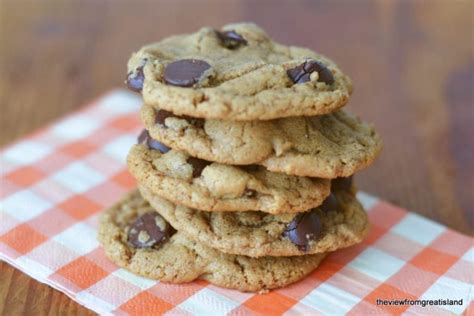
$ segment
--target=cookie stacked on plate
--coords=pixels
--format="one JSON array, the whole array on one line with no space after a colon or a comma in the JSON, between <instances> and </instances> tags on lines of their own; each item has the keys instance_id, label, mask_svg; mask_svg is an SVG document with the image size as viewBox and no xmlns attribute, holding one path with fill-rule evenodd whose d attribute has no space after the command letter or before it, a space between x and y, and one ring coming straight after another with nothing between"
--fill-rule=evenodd
<instances>
[{"instance_id":1,"label":"cookie stacked on plate","mask_svg":"<svg viewBox=\"0 0 474 316\"><path fill-rule=\"evenodd\" d=\"M99 237L109 257L118 264L136 273L169 282L179 283L201 278L221 286L247 291L260 291L284 286L302 278L316 268L326 253L361 242L368 229L367 216L355 197L352 175L373 162L381 147L381 140L371 127L340 108L347 103L351 90L351 81L332 61L308 49L281 45L271 40L265 32L253 23L229 24L219 30L204 28L193 34L174 36L144 47L129 60L128 88L142 93L144 101L140 115L145 128L128 154L128 167L140 187L106 212L102 219Z\"/></svg>"}]
</instances>

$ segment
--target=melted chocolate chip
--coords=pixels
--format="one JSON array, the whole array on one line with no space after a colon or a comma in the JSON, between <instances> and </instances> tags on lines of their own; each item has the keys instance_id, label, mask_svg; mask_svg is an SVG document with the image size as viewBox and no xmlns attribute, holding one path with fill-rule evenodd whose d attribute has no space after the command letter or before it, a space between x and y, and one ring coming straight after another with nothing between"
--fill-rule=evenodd
<instances>
[{"instance_id":1,"label":"melted chocolate chip","mask_svg":"<svg viewBox=\"0 0 474 316\"><path fill-rule=\"evenodd\" d=\"M198 82L206 71L212 67L206 62L201 60L193 59L183 59L171 63L167 65L164 71L164 81L171 85L183 87L191 87Z\"/></svg>"},{"instance_id":2,"label":"melted chocolate chip","mask_svg":"<svg viewBox=\"0 0 474 316\"><path fill-rule=\"evenodd\" d=\"M129 89L136 92L141 92L142 90L144 79L143 66L140 66L133 72L128 73L126 81L126 84Z\"/></svg>"},{"instance_id":3,"label":"melted chocolate chip","mask_svg":"<svg viewBox=\"0 0 474 316\"><path fill-rule=\"evenodd\" d=\"M197 158L193 157L189 157L187 160L188 163L192 165L193 169L193 173L192 174L193 178L201 177L200 176L204 168L209 165L211 164L211 162Z\"/></svg>"},{"instance_id":4,"label":"melted chocolate chip","mask_svg":"<svg viewBox=\"0 0 474 316\"><path fill-rule=\"evenodd\" d=\"M185 116L179 116L175 115L171 112L164 110L160 110L156 112L155 121L156 124L160 124L166 128L167 127L165 123L166 118L170 117L174 117L179 119L183 119L187 121L190 124L199 128L202 128L204 125L204 119L196 118L184 115Z\"/></svg>"},{"instance_id":5,"label":"melted chocolate chip","mask_svg":"<svg viewBox=\"0 0 474 316\"><path fill-rule=\"evenodd\" d=\"M227 48L232 49L236 48L242 45L246 45L247 41L239 34L233 30L230 31L216 32L223 45Z\"/></svg>"},{"instance_id":6,"label":"melted chocolate chip","mask_svg":"<svg viewBox=\"0 0 474 316\"><path fill-rule=\"evenodd\" d=\"M175 117L175 115L171 112L164 110L159 110L155 112L155 123L161 125L166 126L165 123L166 118L171 117Z\"/></svg>"},{"instance_id":7,"label":"melted chocolate chip","mask_svg":"<svg viewBox=\"0 0 474 316\"><path fill-rule=\"evenodd\" d=\"M314 71L318 71L318 81L323 82L329 85L334 84L334 78L331 71L327 67L321 63L317 61L313 60L309 60L296 67L287 70L287 74L293 82L297 84L306 82L310 81L310 76Z\"/></svg>"},{"instance_id":8,"label":"melted chocolate chip","mask_svg":"<svg viewBox=\"0 0 474 316\"><path fill-rule=\"evenodd\" d=\"M170 237L173 232L172 228L157 212L149 212L151 213L146 213L138 217L130 226L128 233L128 242L133 246L137 248L150 248L155 247Z\"/></svg>"},{"instance_id":9,"label":"melted chocolate chip","mask_svg":"<svg viewBox=\"0 0 474 316\"><path fill-rule=\"evenodd\" d=\"M306 252L308 248L310 241L318 239L321 233L321 223L318 215L315 210L299 214L289 223L287 227L283 233L283 235L289 238L293 244L297 245L300 250Z\"/></svg>"},{"instance_id":10,"label":"melted chocolate chip","mask_svg":"<svg viewBox=\"0 0 474 316\"><path fill-rule=\"evenodd\" d=\"M331 193L323 202L319 207L319 208L325 212L336 211L337 211L340 209L340 205L337 199L333 193Z\"/></svg>"},{"instance_id":11,"label":"melted chocolate chip","mask_svg":"<svg viewBox=\"0 0 474 316\"><path fill-rule=\"evenodd\" d=\"M332 180L331 187L334 189L339 190L350 191L352 187L353 181L353 177L351 176L349 177L343 177L337 178Z\"/></svg>"},{"instance_id":12,"label":"melted chocolate chip","mask_svg":"<svg viewBox=\"0 0 474 316\"><path fill-rule=\"evenodd\" d=\"M152 138L148 131L149 130L144 129L139 135L137 140L139 144L146 144L149 149L158 150L162 153L167 153L170 149L170 148L163 144Z\"/></svg>"}]
</instances>

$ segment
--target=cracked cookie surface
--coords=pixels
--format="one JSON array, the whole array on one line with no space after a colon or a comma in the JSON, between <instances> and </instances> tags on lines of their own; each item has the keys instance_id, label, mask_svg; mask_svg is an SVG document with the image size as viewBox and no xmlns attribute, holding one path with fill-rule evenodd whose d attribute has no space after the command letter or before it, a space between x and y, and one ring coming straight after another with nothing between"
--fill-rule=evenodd
<instances>
[{"instance_id":1,"label":"cracked cookie surface","mask_svg":"<svg viewBox=\"0 0 474 316\"><path fill-rule=\"evenodd\" d=\"M140 116L143 123L153 138L173 148L185 151L191 155L207 160L228 164L261 164L271 171L303 176L327 178L346 177L371 164L377 156L382 146L381 140L372 127L351 114L340 110L326 115L309 117L294 117L265 121L240 122L217 120L204 120L174 115L164 110L157 110L150 106L143 105Z\"/></svg>"},{"instance_id":2,"label":"cracked cookie surface","mask_svg":"<svg viewBox=\"0 0 474 316\"><path fill-rule=\"evenodd\" d=\"M159 150L149 149L146 145L136 144L130 150L127 160L129 170L141 186L145 187L155 194L173 202L197 209L209 211L243 211L258 210L269 213L277 213L300 212L320 205L330 192L330 181L325 179L291 176L285 174L270 172L263 167L252 165L239 167L204 161L190 156L183 152L172 150L162 154Z\"/></svg>"},{"instance_id":3,"label":"cracked cookie surface","mask_svg":"<svg viewBox=\"0 0 474 316\"><path fill-rule=\"evenodd\" d=\"M138 191L133 191L101 215L98 238L102 245L108 258L120 266L137 274L165 282L178 283L190 282L196 279L203 279L218 286L252 292L263 291L288 285L303 278L317 267L325 255L321 254L291 257L270 257L252 258L244 256L225 254L214 249L193 241L180 232L176 232L168 239L163 240L160 244L149 247L138 248L132 245L129 240L130 230L135 227L133 223L142 216L155 212L151 207L140 195ZM163 223L160 218L157 225Z\"/></svg>"},{"instance_id":4,"label":"cracked cookie surface","mask_svg":"<svg viewBox=\"0 0 474 316\"><path fill-rule=\"evenodd\" d=\"M322 207L313 210L318 222L316 227L302 232L303 235L314 234L314 240L309 240L304 250L288 238L284 233L299 214L282 214L274 215L256 211L248 212L205 212L174 204L152 193L141 186L140 190L143 196L157 212L163 216L172 226L193 240L223 252L254 257L269 256L295 256L328 252L360 243L368 231L369 225L366 213L355 197L353 191L341 190L334 190L330 201L324 203Z\"/></svg>"},{"instance_id":5,"label":"cracked cookie surface","mask_svg":"<svg viewBox=\"0 0 474 316\"><path fill-rule=\"evenodd\" d=\"M272 119L282 117L305 115L316 115L328 113L347 104L352 87L350 79L344 75L335 63L329 59L306 48L282 45L271 40L261 28L251 23L227 24L219 31L209 27L204 27L195 33L168 37L156 43L145 46L132 55L128 63L128 85L132 90L141 91L146 104L173 112L178 115L187 115L195 117L243 121Z\"/></svg>"}]
</instances>

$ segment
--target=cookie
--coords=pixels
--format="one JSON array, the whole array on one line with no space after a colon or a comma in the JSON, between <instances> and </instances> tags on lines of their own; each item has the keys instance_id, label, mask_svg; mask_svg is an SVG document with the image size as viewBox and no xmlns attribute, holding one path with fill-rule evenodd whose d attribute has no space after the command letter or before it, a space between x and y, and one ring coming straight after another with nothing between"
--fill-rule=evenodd
<instances>
[{"instance_id":1,"label":"cookie","mask_svg":"<svg viewBox=\"0 0 474 316\"><path fill-rule=\"evenodd\" d=\"M268 256L294 256L329 252L356 244L362 241L368 231L369 225L366 213L351 191L343 190L335 190L325 201L321 206L305 213L274 215L256 211L246 212L205 212L174 204L152 193L142 186L140 190L144 199L174 227L192 240L226 253L255 257Z\"/></svg>"},{"instance_id":2,"label":"cookie","mask_svg":"<svg viewBox=\"0 0 474 316\"><path fill-rule=\"evenodd\" d=\"M340 110L326 115L309 117L295 117L264 121L240 122L217 120L205 120L174 115L166 110L156 110L150 106L144 105L141 110L141 119L153 138L173 148L185 151L191 155L203 159L228 164L260 164L272 171L304 176L327 178L346 177L371 164L377 156L381 148L381 139L371 126L359 120L356 116Z\"/></svg>"},{"instance_id":3,"label":"cookie","mask_svg":"<svg viewBox=\"0 0 474 316\"><path fill-rule=\"evenodd\" d=\"M141 91L145 103L181 115L213 119L238 120L246 121L255 120L264 120L291 116L324 114L344 106L347 102L352 88L350 79L344 74L333 61L306 48L282 45L273 41L262 29L251 23L227 24L219 31L209 27L202 28L197 33L167 37L159 42L144 47L132 55L128 63L127 86L134 91Z\"/></svg>"},{"instance_id":4,"label":"cookie","mask_svg":"<svg viewBox=\"0 0 474 316\"><path fill-rule=\"evenodd\" d=\"M98 237L109 259L122 267L140 275L165 282L178 283L190 282L196 279L203 279L218 286L253 292L282 287L300 280L316 268L324 257L324 254L290 257L269 257L253 258L242 256L226 254L189 239L183 233L174 231L170 225L142 199L138 192L134 191L102 214L99 229Z\"/></svg>"},{"instance_id":5,"label":"cookie","mask_svg":"<svg viewBox=\"0 0 474 316\"><path fill-rule=\"evenodd\" d=\"M258 210L269 213L298 212L320 205L330 192L330 181L325 179L291 176L285 174L269 172L263 167L252 165L239 167L210 162L192 157L183 152L172 150L163 153L158 149L153 149L147 143L134 145L128 155L128 168L139 184L147 188L154 193L174 203L206 211L243 211Z\"/></svg>"}]
</instances>

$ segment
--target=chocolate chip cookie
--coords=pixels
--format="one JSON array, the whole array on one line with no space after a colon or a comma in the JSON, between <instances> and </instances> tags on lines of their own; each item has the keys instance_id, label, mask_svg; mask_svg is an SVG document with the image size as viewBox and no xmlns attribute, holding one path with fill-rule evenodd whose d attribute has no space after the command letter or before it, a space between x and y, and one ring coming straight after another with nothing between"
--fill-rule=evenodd
<instances>
[{"instance_id":1,"label":"chocolate chip cookie","mask_svg":"<svg viewBox=\"0 0 474 316\"><path fill-rule=\"evenodd\" d=\"M195 241L223 252L254 257L269 256L293 256L329 252L359 243L365 236L369 227L367 216L362 207L351 190L334 188L331 194L322 205L307 212L292 214L280 214L274 215L257 211L245 212L205 212L174 204L152 193L147 189L141 186L140 190L143 196L157 212L161 214L176 229Z\"/></svg>"},{"instance_id":2,"label":"chocolate chip cookie","mask_svg":"<svg viewBox=\"0 0 474 316\"><path fill-rule=\"evenodd\" d=\"M207 26L192 34L172 36L142 48L132 56L128 63L127 85L131 89L142 93L145 103L180 115L213 119L238 120L244 121L257 120L265 120L283 117L303 115L318 115L328 113L345 105L352 88L350 79L344 74L333 61L306 48L282 45L272 40L261 28L251 23L226 24L220 31Z\"/></svg>"},{"instance_id":3,"label":"chocolate chip cookie","mask_svg":"<svg viewBox=\"0 0 474 316\"><path fill-rule=\"evenodd\" d=\"M243 211L258 210L269 213L298 212L320 205L330 192L330 180L293 176L280 173L269 172L264 167L253 165L239 167L211 162L192 157L183 152L173 150L169 150L164 153L157 147L156 143L150 146L149 136L142 136L144 143L133 146L128 155L128 164L129 170L141 186L148 188L151 192L175 203L202 210L211 211Z\"/></svg>"},{"instance_id":4,"label":"chocolate chip cookie","mask_svg":"<svg viewBox=\"0 0 474 316\"><path fill-rule=\"evenodd\" d=\"M238 122L218 120L206 120L176 115L165 110L157 110L145 104L141 110L141 119L153 138L173 148L185 151L191 155L202 159L229 164L257 164L262 165L275 172L283 172L294 175L327 178L346 177L371 164L377 156L381 148L381 140L372 127L351 114L340 110L326 115L309 117L295 117L264 121Z\"/></svg>"},{"instance_id":5,"label":"chocolate chip cookie","mask_svg":"<svg viewBox=\"0 0 474 316\"><path fill-rule=\"evenodd\" d=\"M203 279L222 287L237 289L243 291L257 292L280 287L296 282L304 277L316 268L324 257L324 254L290 257L270 257L252 258L244 256L226 254L197 242L190 240L181 232L177 232L142 198L138 192L134 191L117 204L104 212L101 217L98 237L108 257L118 265L140 275L165 282L178 283L189 282L196 279Z\"/></svg>"}]
</instances>

